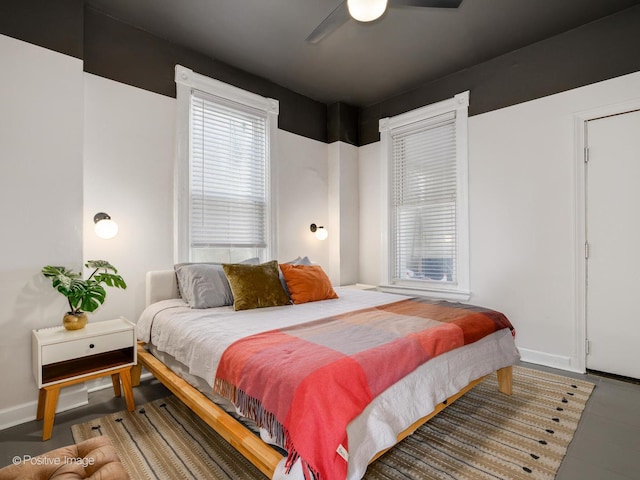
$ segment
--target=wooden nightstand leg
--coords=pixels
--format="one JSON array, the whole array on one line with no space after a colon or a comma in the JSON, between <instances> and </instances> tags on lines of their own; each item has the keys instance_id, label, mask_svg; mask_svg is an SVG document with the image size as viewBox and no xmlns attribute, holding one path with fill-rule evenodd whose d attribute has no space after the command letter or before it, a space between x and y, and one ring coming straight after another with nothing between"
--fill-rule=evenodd
<instances>
[{"instance_id":1,"label":"wooden nightstand leg","mask_svg":"<svg viewBox=\"0 0 640 480\"><path fill-rule=\"evenodd\" d=\"M122 382L122 387L124 391L124 394L128 411L135 411L135 404L132 387L131 378L131 369L125 369L120 374L120 378Z\"/></svg>"},{"instance_id":2,"label":"wooden nightstand leg","mask_svg":"<svg viewBox=\"0 0 640 480\"><path fill-rule=\"evenodd\" d=\"M39 395L37 409L36 420L42 420L44 417L44 410L46 395L46 390L42 387L39 391Z\"/></svg>"},{"instance_id":3,"label":"wooden nightstand leg","mask_svg":"<svg viewBox=\"0 0 640 480\"><path fill-rule=\"evenodd\" d=\"M116 373L111 375L114 392L114 396L116 397L120 397L121 395L120 381L120 377L119 373Z\"/></svg>"},{"instance_id":4,"label":"wooden nightstand leg","mask_svg":"<svg viewBox=\"0 0 640 480\"><path fill-rule=\"evenodd\" d=\"M45 390L44 399L44 419L42 440L44 441L50 439L52 435L53 428L58 398L60 389L57 385L51 388L44 388L41 390Z\"/></svg>"}]
</instances>

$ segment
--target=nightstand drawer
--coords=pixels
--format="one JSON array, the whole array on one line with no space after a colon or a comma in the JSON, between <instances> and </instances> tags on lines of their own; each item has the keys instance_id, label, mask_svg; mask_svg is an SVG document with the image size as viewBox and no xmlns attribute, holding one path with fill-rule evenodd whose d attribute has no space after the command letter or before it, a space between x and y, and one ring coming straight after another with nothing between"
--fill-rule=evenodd
<instances>
[{"instance_id":1,"label":"nightstand drawer","mask_svg":"<svg viewBox=\"0 0 640 480\"><path fill-rule=\"evenodd\" d=\"M131 331L122 331L92 337L41 346L42 365L46 365L86 356L99 354L111 351L133 346L133 337Z\"/></svg>"}]
</instances>

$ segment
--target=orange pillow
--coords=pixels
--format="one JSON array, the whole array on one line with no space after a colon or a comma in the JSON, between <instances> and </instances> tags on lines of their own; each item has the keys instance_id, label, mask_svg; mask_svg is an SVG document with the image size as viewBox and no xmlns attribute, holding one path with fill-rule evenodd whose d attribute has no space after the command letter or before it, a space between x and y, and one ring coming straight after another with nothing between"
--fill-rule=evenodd
<instances>
[{"instance_id":1,"label":"orange pillow","mask_svg":"<svg viewBox=\"0 0 640 480\"><path fill-rule=\"evenodd\" d=\"M285 280L292 300L294 304L298 304L328 299L338 298L338 296L332 287L330 280L320 266L316 265L303 265L281 264L279 265Z\"/></svg>"}]
</instances>

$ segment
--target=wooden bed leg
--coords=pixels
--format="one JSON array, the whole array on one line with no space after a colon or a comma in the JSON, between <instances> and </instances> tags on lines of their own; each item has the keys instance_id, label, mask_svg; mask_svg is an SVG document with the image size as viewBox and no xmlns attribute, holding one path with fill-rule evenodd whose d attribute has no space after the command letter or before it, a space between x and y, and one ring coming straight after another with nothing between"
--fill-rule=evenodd
<instances>
[{"instance_id":1,"label":"wooden bed leg","mask_svg":"<svg viewBox=\"0 0 640 480\"><path fill-rule=\"evenodd\" d=\"M250 462L269 478L272 478L279 463L283 458L282 454L264 442L256 435L193 387L163 364L149 352L144 349L143 344L139 342L138 349L138 362L141 364L172 392L179 399L219 434Z\"/></svg>"},{"instance_id":2,"label":"wooden bed leg","mask_svg":"<svg viewBox=\"0 0 640 480\"><path fill-rule=\"evenodd\" d=\"M142 366L139 362L137 365L133 365L130 372L131 378L132 387L137 387L138 385L139 387L141 374Z\"/></svg>"},{"instance_id":3,"label":"wooden bed leg","mask_svg":"<svg viewBox=\"0 0 640 480\"><path fill-rule=\"evenodd\" d=\"M511 365L497 370L498 386L500 392L508 395L512 395L512 378L513 374Z\"/></svg>"}]
</instances>

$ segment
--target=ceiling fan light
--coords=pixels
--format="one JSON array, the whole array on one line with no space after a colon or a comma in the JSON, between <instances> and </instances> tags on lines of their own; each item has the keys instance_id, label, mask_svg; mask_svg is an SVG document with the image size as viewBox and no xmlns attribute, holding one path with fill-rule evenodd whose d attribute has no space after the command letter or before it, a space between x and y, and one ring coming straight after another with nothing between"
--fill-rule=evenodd
<instances>
[{"instance_id":1,"label":"ceiling fan light","mask_svg":"<svg viewBox=\"0 0 640 480\"><path fill-rule=\"evenodd\" d=\"M386 0L347 0L347 5L350 15L356 20L363 22L369 22L377 19L382 16L386 9L388 1Z\"/></svg>"}]
</instances>

